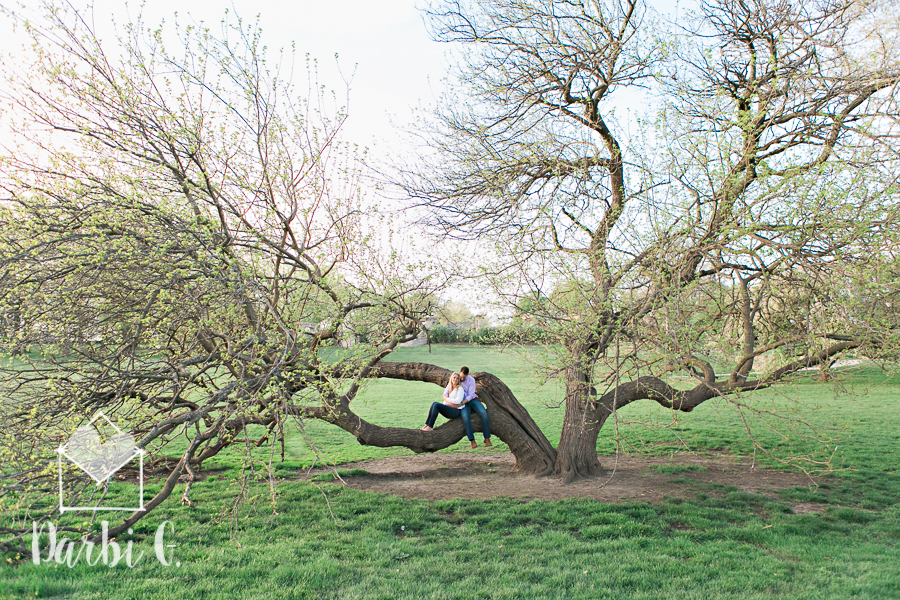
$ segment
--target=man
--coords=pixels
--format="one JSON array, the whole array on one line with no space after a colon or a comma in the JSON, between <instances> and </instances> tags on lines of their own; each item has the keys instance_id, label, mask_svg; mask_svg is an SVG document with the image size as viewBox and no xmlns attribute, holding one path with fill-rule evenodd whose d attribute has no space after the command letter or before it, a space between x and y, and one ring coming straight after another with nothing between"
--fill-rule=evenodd
<instances>
[{"instance_id":1,"label":"man","mask_svg":"<svg viewBox=\"0 0 900 600\"><path fill-rule=\"evenodd\" d=\"M493 446L490 437L489 419L485 408L476 395L476 383L473 377L469 376L469 368L466 366L462 366L459 371L461 382L464 392L464 404L461 411L474 411L480 418L482 425L482 430L484 437L484 445L488 447ZM445 401L448 399L452 384L448 383L443 395ZM472 448L478 447L476 443L473 439L471 442ZM468 420L470 413L466 412L463 420Z\"/></svg>"}]
</instances>

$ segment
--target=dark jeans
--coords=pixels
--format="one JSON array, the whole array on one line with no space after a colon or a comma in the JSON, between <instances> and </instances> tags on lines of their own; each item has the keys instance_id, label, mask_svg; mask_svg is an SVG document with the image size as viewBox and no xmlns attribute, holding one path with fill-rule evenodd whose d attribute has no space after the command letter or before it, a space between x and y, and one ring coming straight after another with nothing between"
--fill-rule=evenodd
<instances>
[{"instance_id":1,"label":"dark jeans","mask_svg":"<svg viewBox=\"0 0 900 600\"><path fill-rule=\"evenodd\" d=\"M434 427L438 414L439 414L449 419L462 418L466 435L470 441L475 441L470 419L471 411L474 410L481 420L484 437L486 439L490 438L489 423L487 413L483 405L477 399L471 401L460 409L453 408L444 404L437 402L433 403L429 412L426 423L430 427Z\"/></svg>"}]
</instances>

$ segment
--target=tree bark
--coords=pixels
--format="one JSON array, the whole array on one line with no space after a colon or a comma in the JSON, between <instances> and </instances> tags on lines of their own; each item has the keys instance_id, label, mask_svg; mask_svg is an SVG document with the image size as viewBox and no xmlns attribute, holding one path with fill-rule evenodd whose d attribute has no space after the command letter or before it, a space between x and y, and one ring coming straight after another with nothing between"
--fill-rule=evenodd
<instances>
[{"instance_id":1,"label":"tree bark","mask_svg":"<svg viewBox=\"0 0 900 600\"><path fill-rule=\"evenodd\" d=\"M566 370L565 377L566 390L564 422L553 471L553 475L561 477L563 483L570 483L574 480L598 476L604 474L596 449L599 433L609 412L601 410L594 397L594 390L584 369L576 366Z\"/></svg>"}]
</instances>

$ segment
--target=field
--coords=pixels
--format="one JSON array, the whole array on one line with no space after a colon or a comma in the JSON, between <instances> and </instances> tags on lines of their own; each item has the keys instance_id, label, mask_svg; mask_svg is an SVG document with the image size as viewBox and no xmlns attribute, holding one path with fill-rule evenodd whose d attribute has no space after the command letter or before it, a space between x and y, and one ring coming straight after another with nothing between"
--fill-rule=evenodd
<instances>
[{"instance_id":1,"label":"field","mask_svg":"<svg viewBox=\"0 0 900 600\"><path fill-rule=\"evenodd\" d=\"M242 493L238 475L253 468L258 474L270 451L261 448L252 462L236 450L203 468L217 471L192 488L196 508L180 507L176 494L134 528L134 554L145 553L135 567L19 563L0 567L0 596L14 598L366 598L743 598L900 598L900 478L897 473L900 383L865 365L840 387L805 380L744 399L749 407L804 419L835 440L827 452L785 421L778 434L747 408L744 415L754 437L777 456L829 456L836 445L834 465L844 469L816 479L818 485L793 485L764 495L745 492L735 486L691 477L705 457L727 455L748 465L755 451L735 404L712 400L671 424L674 414L646 401L626 408L619 417L652 425L620 424L618 440L610 425L603 430L598 448L608 466L617 448L628 455L668 461L655 472L688 492L644 502L617 499L618 504L581 498L548 501L517 498L420 500L357 490L337 484L326 470L306 481L306 470L316 462L309 440L335 463L403 456L409 452L359 446L351 436L321 424L306 424L288 435L274 510L268 483L260 476ZM453 369L463 364L499 375L520 398L553 443L558 440L562 409L545 405L560 397L554 386L540 387L529 369L529 355L463 346L436 346L431 354L422 348L401 350L394 359L428 361ZM360 415L382 425L419 427L439 387L382 380L367 389ZM175 532L166 536L180 565L162 566L153 555L153 535L164 520L171 520ZM462 444L440 453L456 460L505 456L505 446L473 452ZM770 469L787 467L757 452L756 463ZM337 471L351 484L365 473L343 467ZM151 480L147 489L152 494L161 484Z\"/></svg>"}]
</instances>

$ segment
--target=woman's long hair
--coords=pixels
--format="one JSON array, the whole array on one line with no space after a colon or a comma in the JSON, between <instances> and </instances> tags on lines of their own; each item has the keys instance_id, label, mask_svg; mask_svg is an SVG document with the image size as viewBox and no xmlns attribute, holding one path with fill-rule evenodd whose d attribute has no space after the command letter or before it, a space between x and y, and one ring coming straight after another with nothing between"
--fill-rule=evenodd
<instances>
[{"instance_id":1,"label":"woman's long hair","mask_svg":"<svg viewBox=\"0 0 900 600\"><path fill-rule=\"evenodd\" d=\"M461 380L459 374L455 372L451 375L450 380L451 390L456 390L461 384Z\"/></svg>"}]
</instances>

